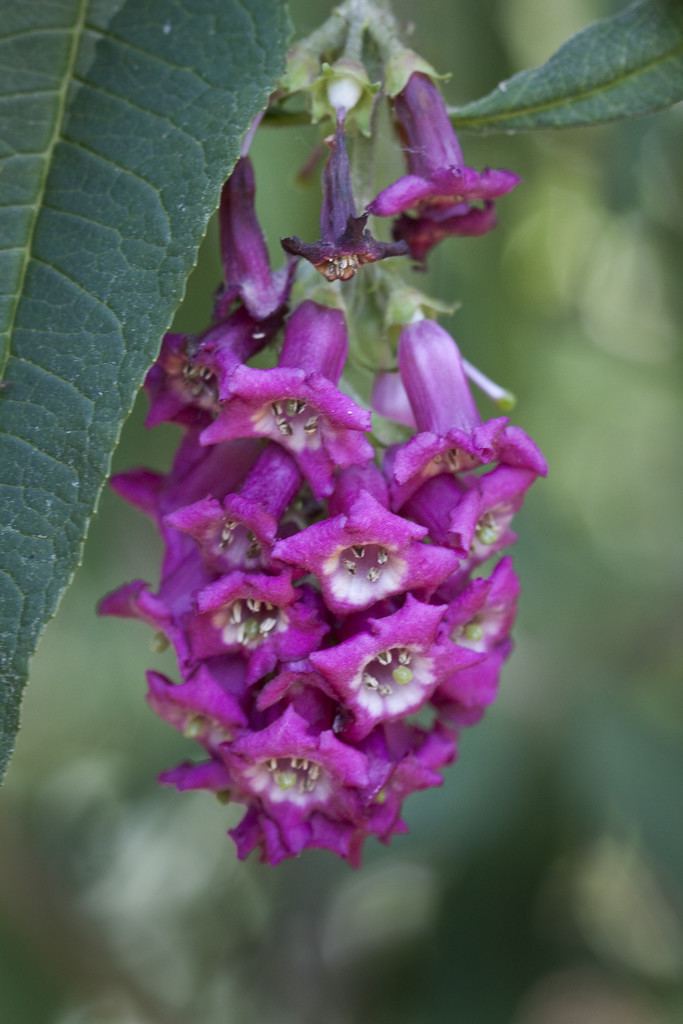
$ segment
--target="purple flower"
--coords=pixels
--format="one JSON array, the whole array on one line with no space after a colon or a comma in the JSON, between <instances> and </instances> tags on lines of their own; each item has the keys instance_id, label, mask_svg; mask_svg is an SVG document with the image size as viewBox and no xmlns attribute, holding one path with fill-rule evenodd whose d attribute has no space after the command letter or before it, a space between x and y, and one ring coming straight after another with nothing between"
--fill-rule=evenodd
<instances>
[{"instance_id":1,"label":"purple flower","mask_svg":"<svg viewBox=\"0 0 683 1024\"><path fill-rule=\"evenodd\" d=\"M442 785L443 780L439 770L452 762L458 754L453 733L438 722L430 731L398 721L378 728L361 745L367 756L375 786L371 802L367 805L365 827L367 833L374 834L383 842L388 842L393 834L408 832L407 827L400 817L405 798L414 792Z\"/></svg>"},{"instance_id":2,"label":"purple flower","mask_svg":"<svg viewBox=\"0 0 683 1024\"><path fill-rule=\"evenodd\" d=\"M260 690L257 697L256 703L258 710L265 710L286 699L291 699L293 703L301 707L302 703L301 699L304 694L310 694L312 690L323 694L332 701L336 701L336 696L324 678L316 671L308 660L304 659L300 661L287 663L278 674L268 681Z\"/></svg>"},{"instance_id":3,"label":"purple flower","mask_svg":"<svg viewBox=\"0 0 683 1024\"><path fill-rule=\"evenodd\" d=\"M233 740L236 732L247 726L248 722L237 695L245 688L245 672L243 660L237 656L229 659L217 659L222 662L220 667L203 663L186 682L177 686L161 674L151 671L146 674L149 688L147 699L150 706L158 715L189 738L198 741L210 752L215 752L221 744Z\"/></svg>"},{"instance_id":4,"label":"purple flower","mask_svg":"<svg viewBox=\"0 0 683 1024\"><path fill-rule=\"evenodd\" d=\"M512 651L512 644L510 640L505 640L492 650L479 662L453 675L441 685L434 696L433 701L442 719L453 727L459 728L473 725L480 721L489 705L494 701L497 695L502 667Z\"/></svg>"},{"instance_id":5,"label":"purple flower","mask_svg":"<svg viewBox=\"0 0 683 1024\"><path fill-rule=\"evenodd\" d=\"M399 814L406 795L443 783L439 770L452 761L456 752L453 733L439 724L429 731L399 722L379 727L357 748L338 740L330 730L314 729L290 707L267 728L241 736L238 741L226 745L208 761L196 764L186 762L162 774L159 780L180 790L208 789L221 798L247 803L248 809L240 824L230 832L241 859L260 848L261 860L274 865L311 847L331 850L357 868L363 843L370 834L387 843L393 834L408 831Z\"/></svg>"},{"instance_id":6,"label":"purple flower","mask_svg":"<svg viewBox=\"0 0 683 1024\"><path fill-rule=\"evenodd\" d=\"M222 755L239 789L257 798L273 813L284 811L303 816L314 810L325 810L332 816L349 815L349 794L367 784L367 761L361 752L338 739L330 729L317 732L289 705L282 716L264 729L243 734L230 745L223 748Z\"/></svg>"},{"instance_id":7,"label":"purple flower","mask_svg":"<svg viewBox=\"0 0 683 1024\"><path fill-rule=\"evenodd\" d=\"M282 239L281 243L286 252L307 259L329 281L350 280L362 265L390 257L408 254L408 245L403 241L385 243L377 241L366 228L368 213L357 216L352 190L350 165L346 146L343 112L339 112L334 139L330 141L331 153L325 168L323 184L323 202L321 210L321 239L313 244L305 243L295 236Z\"/></svg>"},{"instance_id":8,"label":"purple flower","mask_svg":"<svg viewBox=\"0 0 683 1024\"><path fill-rule=\"evenodd\" d=\"M505 557L498 563L489 578L476 578L449 603L440 625L439 638L485 655L502 642L510 632L514 623L519 592L519 581L513 568L511 558Z\"/></svg>"},{"instance_id":9,"label":"purple flower","mask_svg":"<svg viewBox=\"0 0 683 1024\"><path fill-rule=\"evenodd\" d=\"M190 660L190 649L188 645L188 625L192 616L194 594L207 584L210 576L198 557L192 552L163 577L157 594L153 593L149 584L143 580L137 579L125 584L105 596L98 605L98 614L138 619L151 626L171 643L181 664L186 665Z\"/></svg>"},{"instance_id":10,"label":"purple flower","mask_svg":"<svg viewBox=\"0 0 683 1024\"><path fill-rule=\"evenodd\" d=\"M492 471L469 482L476 491L479 501L478 515L470 550L470 560L472 566L480 564L503 548L511 545L517 540L516 535L509 529L511 521L522 505L526 492L536 479L537 473L533 470L500 465Z\"/></svg>"},{"instance_id":11,"label":"purple flower","mask_svg":"<svg viewBox=\"0 0 683 1024\"><path fill-rule=\"evenodd\" d=\"M218 400L221 381L239 364L260 350L273 336L280 324L277 316L259 324L241 307L226 320L212 327L198 338L182 334L168 333L164 336L160 355L145 378L145 387L151 403L145 425L151 427L163 422L175 422L187 426L203 426L209 423L218 410Z\"/></svg>"},{"instance_id":12,"label":"purple flower","mask_svg":"<svg viewBox=\"0 0 683 1024\"><path fill-rule=\"evenodd\" d=\"M187 501L193 501L200 494L222 497L226 488L238 486L248 471L258 453L258 444L252 441L227 442L208 450L199 446L197 429L190 429L184 436L169 473L164 475L141 469L115 475L111 480L112 487L125 499L149 515L160 530L165 547L159 591L156 595L146 581L138 580L125 584L103 598L98 607L98 614L141 619L164 635L173 645L181 662L185 663L189 656L187 640L187 622L193 611L193 595L211 581L213 574L195 553L193 541L166 525L165 517Z\"/></svg>"},{"instance_id":13,"label":"purple flower","mask_svg":"<svg viewBox=\"0 0 683 1024\"><path fill-rule=\"evenodd\" d=\"M510 558L506 557L499 562L489 578L477 578L451 600L441 623L439 637L448 649L451 644L459 650L465 647L481 656L479 661L459 671L445 673L434 696L435 702L445 720L456 726L475 724L496 697L503 663L509 657L512 647L509 637L515 619L519 592L519 583Z\"/></svg>"},{"instance_id":14,"label":"purple flower","mask_svg":"<svg viewBox=\"0 0 683 1024\"><path fill-rule=\"evenodd\" d=\"M261 862L276 865L286 858L297 856L307 848L326 849L347 860L354 868L360 865L360 847L367 836L363 828L347 821L332 820L321 812L314 812L304 819L281 823L280 817L276 820L252 805L241 823L229 832L236 845L239 859L245 859L253 850L261 848Z\"/></svg>"},{"instance_id":15,"label":"purple flower","mask_svg":"<svg viewBox=\"0 0 683 1024\"><path fill-rule=\"evenodd\" d=\"M519 182L519 177L510 171L489 169L479 172L465 166L461 149L441 94L428 75L417 72L411 75L406 86L394 99L394 113L408 163L409 173L386 188L369 204L368 212L378 216L394 216L410 209L417 209L418 213L415 223L403 216L395 226L395 238L407 241L414 258L422 261L429 249L445 235L482 234L495 225L495 215L490 201L511 191ZM478 200L485 202L483 208L472 207L471 202Z\"/></svg>"},{"instance_id":16,"label":"purple flower","mask_svg":"<svg viewBox=\"0 0 683 1024\"><path fill-rule=\"evenodd\" d=\"M497 214L493 200L486 200L481 207L471 206L465 202L441 209L435 207L417 215L402 213L393 224L392 231L394 238L406 242L411 255L421 269L425 264L428 253L433 247L446 238L457 236L477 237L487 233L495 227L497 222Z\"/></svg>"},{"instance_id":17,"label":"purple flower","mask_svg":"<svg viewBox=\"0 0 683 1024\"><path fill-rule=\"evenodd\" d=\"M160 774L159 781L166 785L175 786L179 791L198 790L208 790L214 792L226 802L230 799L230 791L231 777L228 769L223 762L212 756L212 760L196 763L186 761L175 767Z\"/></svg>"},{"instance_id":18,"label":"purple flower","mask_svg":"<svg viewBox=\"0 0 683 1024\"><path fill-rule=\"evenodd\" d=\"M381 619L369 619L366 628L334 647L314 652L310 656L311 663L326 679L353 718L344 729L344 736L355 741L367 736L378 723L394 721L416 711L429 699L445 670L442 651L435 643L438 626L446 610L444 605L427 605L408 595L402 609ZM471 664L474 659L469 651L455 652L449 652L450 664Z\"/></svg>"},{"instance_id":19,"label":"purple flower","mask_svg":"<svg viewBox=\"0 0 683 1024\"><path fill-rule=\"evenodd\" d=\"M240 437L265 437L277 442L291 453L318 498L332 491L334 468L365 462L373 456L372 447L362 434L371 426L371 415L335 387L346 358L348 343L345 320L340 311L308 301L300 305L288 320L279 365L275 369L262 370L239 365L229 379L230 397L223 403L219 417L202 433L202 443L208 444Z\"/></svg>"},{"instance_id":20,"label":"purple flower","mask_svg":"<svg viewBox=\"0 0 683 1024\"><path fill-rule=\"evenodd\" d=\"M404 512L427 528L434 543L451 547L468 562L459 568L466 571L486 560L501 549L515 542L516 536L508 527L521 506L526 492L538 476L534 471L501 465L484 475L463 475L458 479L443 475L433 477L423 484L404 506Z\"/></svg>"},{"instance_id":21,"label":"purple flower","mask_svg":"<svg viewBox=\"0 0 683 1024\"><path fill-rule=\"evenodd\" d=\"M223 443L207 450L199 444L197 429L189 429L182 440L169 473L161 474L142 468L114 475L110 480L110 486L122 497L150 517L161 533L165 548L161 577L168 576L192 551L193 545L191 540L166 524L166 517L184 505L209 496L218 499L239 486L260 452L259 441L249 439Z\"/></svg>"},{"instance_id":22,"label":"purple flower","mask_svg":"<svg viewBox=\"0 0 683 1024\"><path fill-rule=\"evenodd\" d=\"M433 476L460 472L496 462L523 467L543 476L547 471L545 461L537 447L519 427L509 426L505 416L482 423L471 394L460 355L453 339L434 321L422 320L405 327L401 333L399 347L399 363L401 376L419 432L409 441L392 452L388 464L392 479L392 499L394 508L400 508L426 480Z\"/></svg>"},{"instance_id":23,"label":"purple flower","mask_svg":"<svg viewBox=\"0 0 683 1024\"><path fill-rule=\"evenodd\" d=\"M403 506L402 512L425 527L434 543L452 548L463 559L467 559L470 554L480 513L480 498L476 485L468 487L464 481L455 479L452 475L441 475L428 478ZM465 562L465 573L469 567Z\"/></svg>"},{"instance_id":24,"label":"purple flower","mask_svg":"<svg viewBox=\"0 0 683 1024\"><path fill-rule=\"evenodd\" d=\"M317 846L330 849L342 856L351 857L353 840L361 813L361 791L368 783L367 760L360 751L339 740L330 729L320 731L313 729L291 706L280 717L264 729L244 734L233 743L223 748L222 755L230 773L232 796L248 804L250 808L240 825L231 833L237 845L239 857L245 857L256 846L262 846L264 858L272 864L301 852L304 848Z\"/></svg>"},{"instance_id":25,"label":"purple flower","mask_svg":"<svg viewBox=\"0 0 683 1024\"><path fill-rule=\"evenodd\" d=\"M408 591L419 591L429 597L456 567L459 559L444 547L419 543L427 532L425 528L391 513L367 491L361 489L354 499L347 501L345 512L312 525L299 533L278 542L272 552L275 558L314 574L319 581L326 604L334 613L343 614L364 609L384 598Z\"/></svg>"},{"instance_id":26,"label":"purple flower","mask_svg":"<svg viewBox=\"0 0 683 1024\"><path fill-rule=\"evenodd\" d=\"M371 400L372 408L381 415L414 431L416 427L414 416L406 390L402 383L400 373L391 371L387 372L383 371L377 374L374 379Z\"/></svg>"},{"instance_id":27,"label":"purple flower","mask_svg":"<svg viewBox=\"0 0 683 1024\"><path fill-rule=\"evenodd\" d=\"M288 315L295 260L273 274L255 211L253 169L246 154L258 117L222 196L220 215L224 280L209 329L196 336L169 333L145 383L151 400L147 425L170 421L183 427L180 446L167 474L138 468L113 479L117 492L148 515L160 533L164 550L158 590L136 579L103 598L99 612L144 620L175 648L181 680L177 685L158 672L148 672L148 703L155 713L198 745L203 761L182 763L159 778L180 790L204 790L245 805L244 817L231 832L241 859L254 850L270 865L314 847L331 850L356 867L369 835L385 842L406 830L402 806L411 793L442 784L441 769L455 758L459 729L478 721L496 695L503 663L510 653L519 586L510 558L503 558L487 577L471 578L477 567L516 539L510 526L528 488L547 468L535 444L505 418L481 421L465 374L504 410L510 395L462 359L452 338L434 321L414 319L432 302L411 289L403 295L376 273L374 302L390 292L381 361L392 361L393 327L406 322L398 343L399 373L375 371L372 405L403 426L409 439L388 449L380 469L370 443L371 413L338 388L350 350L345 313L307 298ZM356 216L342 110L358 90L337 76L326 91L339 119L325 170L320 242L308 245L293 237L282 241L289 253L309 259L329 281L348 280L362 264L409 251L420 260L439 237L482 233L495 223L494 198L517 183L514 174L466 169L445 108L419 57L410 54L384 79L406 147L410 173L380 194L366 213ZM368 213L399 214L393 245L376 241L366 228ZM279 358L265 360L266 370L246 363L285 327ZM350 306L355 333L368 307L361 292ZM357 363L378 359L372 343ZM301 293L317 295L306 277Z\"/></svg>"},{"instance_id":28,"label":"purple flower","mask_svg":"<svg viewBox=\"0 0 683 1024\"><path fill-rule=\"evenodd\" d=\"M241 156L222 191L219 214L220 222L221 252L224 269L225 283L218 296L214 312L214 319L220 321L228 315L235 300L241 300L249 314L257 321L262 321L281 311L287 303L296 263L290 260L279 272L271 273L267 247L257 218L254 204L255 188L253 167L249 156Z\"/></svg>"},{"instance_id":29,"label":"purple flower","mask_svg":"<svg viewBox=\"0 0 683 1024\"><path fill-rule=\"evenodd\" d=\"M292 661L305 657L318 646L329 627L322 616L320 604L314 591L307 587L293 588L290 573L284 572L274 576L233 571L198 592L196 596L197 615L192 618L189 629L193 659L201 659L219 654L239 652L247 658L247 682L252 683L274 669L279 661Z\"/></svg>"},{"instance_id":30,"label":"purple flower","mask_svg":"<svg viewBox=\"0 0 683 1024\"><path fill-rule=\"evenodd\" d=\"M254 570L268 567L281 516L299 489L301 476L293 459L279 445L269 444L263 451L238 492L228 493L222 501L214 497L208 497L178 509L165 517L165 524L189 535L197 541L206 564L216 571L223 572L242 567Z\"/></svg>"}]
</instances>

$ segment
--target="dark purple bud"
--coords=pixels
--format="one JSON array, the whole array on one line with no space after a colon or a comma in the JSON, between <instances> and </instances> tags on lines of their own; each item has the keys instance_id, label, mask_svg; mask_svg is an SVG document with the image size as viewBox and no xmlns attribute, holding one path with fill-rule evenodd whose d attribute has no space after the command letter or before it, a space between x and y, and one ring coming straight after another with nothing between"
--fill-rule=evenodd
<instances>
[{"instance_id":1,"label":"dark purple bud","mask_svg":"<svg viewBox=\"0 0 683 1024\"><path fill-rule=\"evenodd\" d=\"M350 280L362 265L389 257L408 254L408 244L402 240L386 243L376 240L366 227L368 213L357 216L353 197L350 167L345 137L343 115L339 113L334 139L330 141L331 153L326 165L323 178L323 198L320 223L321 237L316 243L306 243L294 236L283 239L281 243L286 252L307 259L329 281Z\"/></svg>"},{"instance_id":2,"label":"dark purple bud","mask_svg":"<svg viewBox=\"0 0 683 1024\"><path fill-rule=\"evenodd\" d=\"M240 299L250 314L257 320L264 320L283 308L288 298L294 271L293 261L276 273L271 272L267 247L256 214L254 202L255 190L253 167L249 157L243 156L238 161L222 192L220 208L220 224L221 252L224 269L225 283L216 303L215 320L228 316L232 303Z\"/></svg>"},{"instance_id":3,"label":"dark purple bud","mask_svg":"<svg viewBox=\"0 0 683 1024\"><path fill-rule=\"evenodd\" d=\"M417 72L411 75L404 89L395 97L393 107L398 130L403 144L409 169L412 174L427 178L446 167L456 168L464 165L463 153L449 117L442 95L432 79L425 74Z\"/></svg>"},{"instance_id":4,"label":"dark purple bud","mask_svg":"<svg viewBox=\"0 0 683 1024\"><path fill-rule=\"evenodd\" d=\"M431 247L443 238L452 235L479 235L495 227L495 213L491 201L511 191L519 182L519 177L510 171L487 168L478 172L464 165L462 151L440 91L428 75L417 72L412 74L406 86L394 99L394 110L398 131L403 143L409 173L382 190L368 206L368 213L384 217L404 214L393 227L394 238L407 242L412 256L421 263ZM415 217L405 216L407 209L416 211ZM473 201L483 201L484 207L472 206Z\"/></svg>"}]
</instances>

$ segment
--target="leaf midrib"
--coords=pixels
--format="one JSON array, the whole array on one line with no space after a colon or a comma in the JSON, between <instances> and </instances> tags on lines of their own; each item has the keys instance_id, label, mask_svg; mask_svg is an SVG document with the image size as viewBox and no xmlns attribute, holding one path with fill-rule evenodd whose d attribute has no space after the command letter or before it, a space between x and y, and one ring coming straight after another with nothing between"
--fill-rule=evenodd
<instances>
[{"instance_id":1,"label":"leaf midrib","mask_svg":"<svg viewBox=\"0 0 683 1024\"><path fill-rule=\"evenodd\" d=\"M43 162L38 193L34 203L26 243L21 247L23 254L12 310L7 329L7 341L0 355L0 380L2 380L11 352L11 343L18 309L31 256L36 225L45 194L53 150L61 136L65 113L69 82L73 76L77 60L79 39L84 29L89 0L78 0L78 10L77 17L71 29L65 28L65 32L71 32L71 40L64 73L57 94L57 109L53 127L48 143L45 149L33 155L39 156ZM36 90L43 92L47 90Z\"/></svg>"},{"instance_id":2,"label":"leaf midrib","mask_svg":"<svg viewBox=\"0 0 683 1024\"><path fill-rule=\"evenodd\" d=\"M563 97L521 107L515 107L499 113L463 118L461 123L469 125L491 124L509 119L559 108L607 91L612 87L683 54L683 41L680 41L675 47L636 67L618 74L598 85L571 93ZM452 119L457 122L459 112L467 108L449 108L449 114Z\"/></svg>"}]
</instances>

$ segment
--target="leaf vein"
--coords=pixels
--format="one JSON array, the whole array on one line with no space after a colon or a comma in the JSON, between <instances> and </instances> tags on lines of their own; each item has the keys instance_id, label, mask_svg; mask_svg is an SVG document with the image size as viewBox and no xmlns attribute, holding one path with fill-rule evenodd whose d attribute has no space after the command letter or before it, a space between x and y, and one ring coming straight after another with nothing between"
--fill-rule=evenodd
<instances>
[{"instance_id":1,"label":"leaf vein","mask_svg":"<svg viewBox=\"0 0 683 1024\"><path fill-rule=\"evenodd\" d=\"M55 88L33 89L18 90L14 89L10 92L0 92L0 102L11 102L20 97L28 97L32 98L37 96L54 95L59 92L59 87L55 85Z\"/></svg>"},{"instance_id":2,"label":"leaf vein","mask_svg":"<svg viewBox=\"0 0 683 1024\"><path fill-rule=\"evenodd\" d=\"M19 273L19 285L17 293L12 297L18 300L14 302L6 333L7 340L0 354L0 379L2 379L11 346L11 341L19 303L18 298L22 291L31 254L39 210L46 191L50 158L59 138L65 114L68 82L74 71L77 57L79 37L84 25L88 0L78 0L79 4L77 18L72 31L72 37L66 66L58 94L58 108L52 132L46 148L41 155L45 158L39 189L25 249L25 254Z\"/></svg>"},{"instance_id":3,"label":"leaf vein","mask_svg":"<svg viewBox=\"0 0 683 1024\"><path fill-rule=\"evenodd\" d=\"M40 373L55 379L75 393L79 398L89 406L92 411L96 403L90 397L80 390L74 382L62 376L55 371L44 366L30 359L26 356L13 353L12 358L14 361L21 362L33 368Z\"/></svg>"},{"instance_id":4,"label":"leaf vein","mask_svg":"<svg viewBox=\"0 0 683 1024\"><path fill-rule=\"evenodd\" d=\"M87 23L83 26L87 31L97 35L102 38L147 58L153 62L160 63L167 67L180 71L184 74L190 74L209 88L214 89L213 85L201 75L195 67L179 64L171 60L167 56L161 57L106 29L99 28Z\"/></svg>"},{"instance_id":5,"label":"leaf vein","mask_svg":"<svg viewBox=\"0 0 683 1024\"><path fill-rule=\"evenodd\" d=\"M9 33L0 35L0 44L8 41L12 41L24 37L34 37L40 35L50 35L55 34L64 35L68 34L70 30L70 26L46 26L41 28L25 29L19 30Z\"/></svg>"},{"instance_id":6,"label":"leaf vein","mask_svg":"<svg viewBox=\"0 0 683 1024\"><path fill-rule=\"evenodd\" d=\"M73 210L58 207L48 203L44 203L43 208L57 215L75 219L89 225L99 228L104 231L109 232L117 236L122 241L126 240L121 230L113 225L102 222L88 215L81 214ZM153 245L155 243L148 243ZM162 247L157 245L161 249Z\"/></svg>"},{"instance_id":7,"label":"leaf vein","mask_svg":"<svg viewBox=\"0 0 683 1024\"><path fill-rule=\"evenodd\" d=\"M10 441L17 442L20 446L28 448L32 453L36 453L40 457L42 457L69 471L73 476L73 467L50 453L39 447L33 442L16 434L12 433L2 432L0 436L4 436Z\"/></svg>"},{"instance_id":8,"label":"leaf vein","mask_svg":"<svg viewBox=\"0 0 683 1024\"><path fill-rule=\"evenodd\" d=\"M94 157L120 172L130 176L146 186L153 192L166 219L166 228L169 236L171 235L170 218L169 213L164 203L161 191L152 181L144 176L138 171L124 165L95 149L86 143L70 136L64 135L62 140L65 144L73 146Z\"/></svg>"},{"instance_id":9,"label":"leaf vein","mask_svg":"<svg viewBox=\"0 0 683 1024\"><path fill-rule=\"evenodd\" d=\"M61 277L74 288L79 292L98 305L106 309L114 320L118 332L121 333L121 327L119 319L115 311L104 299L85 288L81 282L74 278L61 268L40 256L34 255L32 259Z\"/></svg>"},{"instance_id":10,"label":"leaf vein","mask_svg":"<svg viewBox=\"0 0 683 1024\"><path fill-rule=\"evenodd\" d=\"M81 86L103 94L116 101L120 102L146 116L158 119L168 124L176 131L190 140L194 148L204 154L203 148L195 137L169 117L135 102L125 95L115 92L107 87L74 74L74 78Z\"/></svg>"}]
</instances>

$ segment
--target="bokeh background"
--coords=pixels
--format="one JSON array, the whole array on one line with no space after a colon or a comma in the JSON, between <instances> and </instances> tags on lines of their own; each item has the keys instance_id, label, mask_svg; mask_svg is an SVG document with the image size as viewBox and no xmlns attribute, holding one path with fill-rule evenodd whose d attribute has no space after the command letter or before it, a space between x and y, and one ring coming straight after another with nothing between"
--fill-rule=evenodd
<instances>
[{"instance_id":1,"label":"bokeh background","mask_svg":"<svg viewBox=\"0 0 683 1024\"><path fill-rule=\"evenodd\" d=\"M464 141L468 163L512 166L525 184L500 204L500 228L486 238L453 240L437 249L430 273L414 283L462 309L446 321L469 358L518 394L515 419L540 441L552 468L518 517L517 568L524 582L515 649L497 706L462 741L460 759L441 790L419 794L406 804L411 833L386 848L370 845L359 873L317 850L275 869L237 862L225 831L240 815L204 794L179 795L154 784L158 771L192 754L191 745L154 717L143 701L145 666L168 667L168 657L152 653L147 630L137 624L95 618L97 597L128 577L156 578L159 548L150 525L110 493L104 496L75 582L34 659L17 751L5 788L0 833L0 1019L8 1024L441 1024L675 1024L683 1019L683 631L681 627L683 491L681 487L683 268L683 112L680 108L632 123L591 129ZM572 32L621 5L607 0L439 0L419 5L399 0L396 11L414 26L413 45L451 78L445 88L452 102L475 98L515 71L542 62ZM316 236L318 184L299 188L293 179L317 135L309 128L264 129L255 147L260 207L275 251L279 235ZM145 433L141 399L123 433L114 468L166 465L177 435L172 427ZM205 322L219 273L213 224L176 325L197 330ZM312 29L329 5L296 0L292 10L300 31Z\"/></svg>"}]
</instances>

